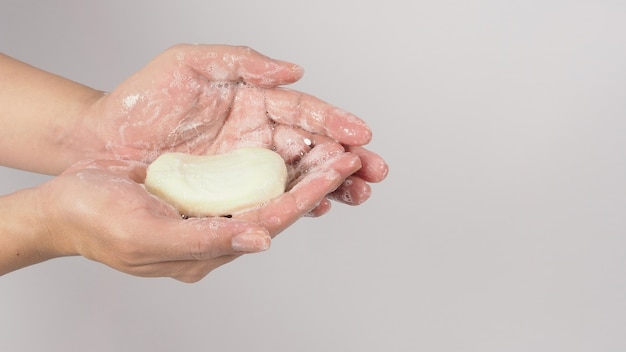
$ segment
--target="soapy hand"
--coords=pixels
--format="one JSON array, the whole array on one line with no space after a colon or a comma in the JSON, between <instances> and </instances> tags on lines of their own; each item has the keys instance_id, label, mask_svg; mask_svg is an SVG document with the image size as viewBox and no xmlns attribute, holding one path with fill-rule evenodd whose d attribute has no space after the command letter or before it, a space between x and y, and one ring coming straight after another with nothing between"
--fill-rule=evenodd
<instances>
[{"instance_id":1,"label":"soapy hand","mask_svg":"<svg viewBox=\"0 0 626 352\"><path fill-rule=\"evenodd\" d=\"M362 147L371 140L371 131L361 119L307 94L278 87L298 81L304 72L299 66L287 62L271 59L247 47L200 45L177 45L164 52L145 67L95 103L87 114L87 126L96 126L89 135L91 142L101 146L98 159L135 160L148 163L164 152L182 152L192 154L212 154L225 153L241 147L263 147L277 151L294 171L310 151L320 144L336 143L344 149L339 152L357 155L363 167L348 176L327 198L350 204L360 204L368 198L371 192L368 182L380 182L387 175L387 165L378 155ZM309 215L318 216L328 211L330 203L325 199L320 201Z\"/></svg>"},{"instance_id":2,"label":"soapy hand","mask_svg":"<svg viewBox=\"0 0 626 352\"><path fill-rule=\"evenodd\" d=\"M337 143L328 143L317 147L300 162L294 173L290 190L263 206L229 218L223 217L195 218L183 219L173 206L147 192L143 186L146 174L146 164L134 161L85 161L77 163L59 176L36 188L38 209L36 213L47 230L47 241L39 241L39 252L52 257L80 255L132 275L148 277L171 277L184 282L194 282L201 279L214 269L233 260L242 254L263 251L269 247L272 238L316 206L349 175L360 169L360 159L352 153L346 153Z\"/></svg>"},{"instance_id":3,"label":"soapy hand","mask_svg":"<svg viewBox=\"0 0 626 352\"><path fill-rule=\"evenodd\" d=\"M198 218L184 220L172 206L149 194L141 184L145 177L145 164L132 161L84 161L76 164L59 176L36 188L41 222L46 224L49 241L40 241L42 248L45 243L53 244L41 252L50 253L51 257L80 255L132 275L148 277L170 277L186 282L197 281L214 269L228 262L238 255L262 251L269 247L271 239L267 230L257 224L225 218Z\"/></svg>"},{"instance_id":4,"label":"soapy hand","mask_svg":"<svg viewBox=\"0 0 626 352\"><path fill-rule=\"evenodd\" d=\"M5 84L0 86L0 96L6 104L0 104L0 121L5 122L0 145L0 164L58 176L42 185L0 197L0 204L5 214L0 226L3 234L0 238L0 275L59 256L81 255L133 275L144 276L169 276L185 282L197 281L215 268L243 254L267 250L273 237L304 215L319 216L328 211L332 200L357 205L370 196L370 183L382 181L387 174L387 165L380 156L362 147L371 140L371 131L360 118L309 95L280 87L297 81L304 73L299 66L266 57L251 49L243 47L200 45L179 45L167 50L108 94L44 71L0 54L1 71ZM287 165L287 183L285 192L259 207L232 213L232 218L220 217L183 219L173 206L147 192L144 184L147 164L167 151L201 155L224 154L243 147L260 147L276 151Z\"/></svg>"}]
</instances>

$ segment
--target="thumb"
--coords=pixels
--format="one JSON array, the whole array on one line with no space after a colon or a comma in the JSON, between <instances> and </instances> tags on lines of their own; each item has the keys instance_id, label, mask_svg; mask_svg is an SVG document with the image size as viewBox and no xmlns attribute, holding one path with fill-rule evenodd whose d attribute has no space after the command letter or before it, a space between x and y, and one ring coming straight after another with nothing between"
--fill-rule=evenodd
<instances>
[{"instance_id":1,"label":"thumb","mask_svg":"<svg viewBox=\"0 0 626 352\"><path fill-rule=\"evenodd\" d=\"M177 52L177 57L184 57L185 62L196 71L201 73L211 81L243 81L252 85L268 88L286 84L294 83L302 77L304 72L301 66L285 61L273 59L245 46L211 45L179 45L173 48Z\"/></svg>"},{"instance_id":2,"label":"thumb","mask_svg":"<svg viewBox=\"0 0 626 352\"><path fill-rule=\"evenodd\" d=\"M153 244L156 253L163 260L204 260L229 255L260 252L268 249L271 242L270 234L264 227L254 223L219 217L221 218L214 218L167 219L161 226Z\"/></svg>"}]
</instances>

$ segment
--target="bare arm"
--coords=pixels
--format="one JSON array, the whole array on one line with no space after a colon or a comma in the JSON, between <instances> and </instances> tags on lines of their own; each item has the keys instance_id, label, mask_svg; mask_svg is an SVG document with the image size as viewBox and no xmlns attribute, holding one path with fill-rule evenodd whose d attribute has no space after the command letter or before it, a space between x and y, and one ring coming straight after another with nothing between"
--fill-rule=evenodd
<instances>
[{"instance_id":1,"label":"bare arm","mask_svg":"<svg viewBox=\"0 0 626 352\"><path fill-rule=\"evenodd\" d=\"M35 200L36 194L31 188L0 197L0 210L3 214L0 223L0 275L4 274L17 269L44 261L58 255L51 253L48 239L47 239L39 218L41 212L35 208L39 205Z\"/></svg>"},{"instance_id":2,"label":"bare arm","mask_svg":"<svg viewBox=\"0 0 626 352\"><path fill-rule=\"evenodd\" d=\"M74 162L83 159L88 153L83 142L77 138L90 130L81 127L81 114L99 98L103 93L59 76L47 72L0 53L0 137L0 164L9 167L49 174L58 174Z\"/></svg>"}]
</instances>

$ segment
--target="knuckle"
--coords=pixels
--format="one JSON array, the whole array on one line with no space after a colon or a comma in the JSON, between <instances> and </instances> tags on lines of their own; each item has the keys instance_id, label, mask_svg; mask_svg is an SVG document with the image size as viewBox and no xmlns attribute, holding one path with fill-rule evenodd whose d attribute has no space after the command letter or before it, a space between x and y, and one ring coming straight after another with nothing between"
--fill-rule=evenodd
<instances>
[{"instance_id":1,"label":"knuckle","mask_svg":"<svg viewBox=\"0 0 626 352\"><path fill-rule=\"evenodd\" d=\"M175 279L184 283L190 283L188 284L196 283L200 281L208 275L213 269L206 270L206 268L198 268L194 267L193 269L183 273L181 273L173 277Z\"/></svg>"},{"instance_id":2,"label":"knuckle","mask_svg":"<svg viewBox=\"0 0 626 352\"><path fill-rule=\"evenodd\" d=\"M255 50L248 46L244 45L238 45L233 47L236 51L238 51L242 54L251 54L255 53Z\"/></svg>"},{"instance_id":3,"label":"knuckle","mask_svg":"<svg viewBox=\"0 0 626 352\"><path fill-rule=\"evenodd\" d=\"M218 256L222 253L217 243L210 238L214 236L208 235L210 236L204 236L189 247L189 257L193 260L204 260L213 258Z\"/></svg>"}]
</instances>

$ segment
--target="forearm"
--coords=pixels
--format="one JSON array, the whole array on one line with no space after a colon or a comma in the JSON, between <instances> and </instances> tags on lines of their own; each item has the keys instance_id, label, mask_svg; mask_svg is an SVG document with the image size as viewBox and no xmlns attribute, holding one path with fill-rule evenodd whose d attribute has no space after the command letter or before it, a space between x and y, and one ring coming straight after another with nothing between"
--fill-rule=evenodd
<instances>
[{"instance_id":1,"label":"forearm","mask_svg":"<svg viewBox=\"0 0 626 352\"><path fill-rule=\"evenodd\" d=\"M59 256L52 249L52 242L47 232L47 226L41 218L42 212L38 208L35 189L26 189L0 197L0 275Z\"/></svg>"},{"instance_id":2,"label":"forearm","mask_svg":"<svg viewBox=\"0 0 626 352\"><path fill-rule=\"evenodd\" d=\"M59 76L41 70L0 53L0 137L0 165L36 172L51 174L58 174L77 160L84 159L88 152L84 141L89 139L88 130L82 127L82 115L103 93Z\"/></svg>"}]
</instances>

